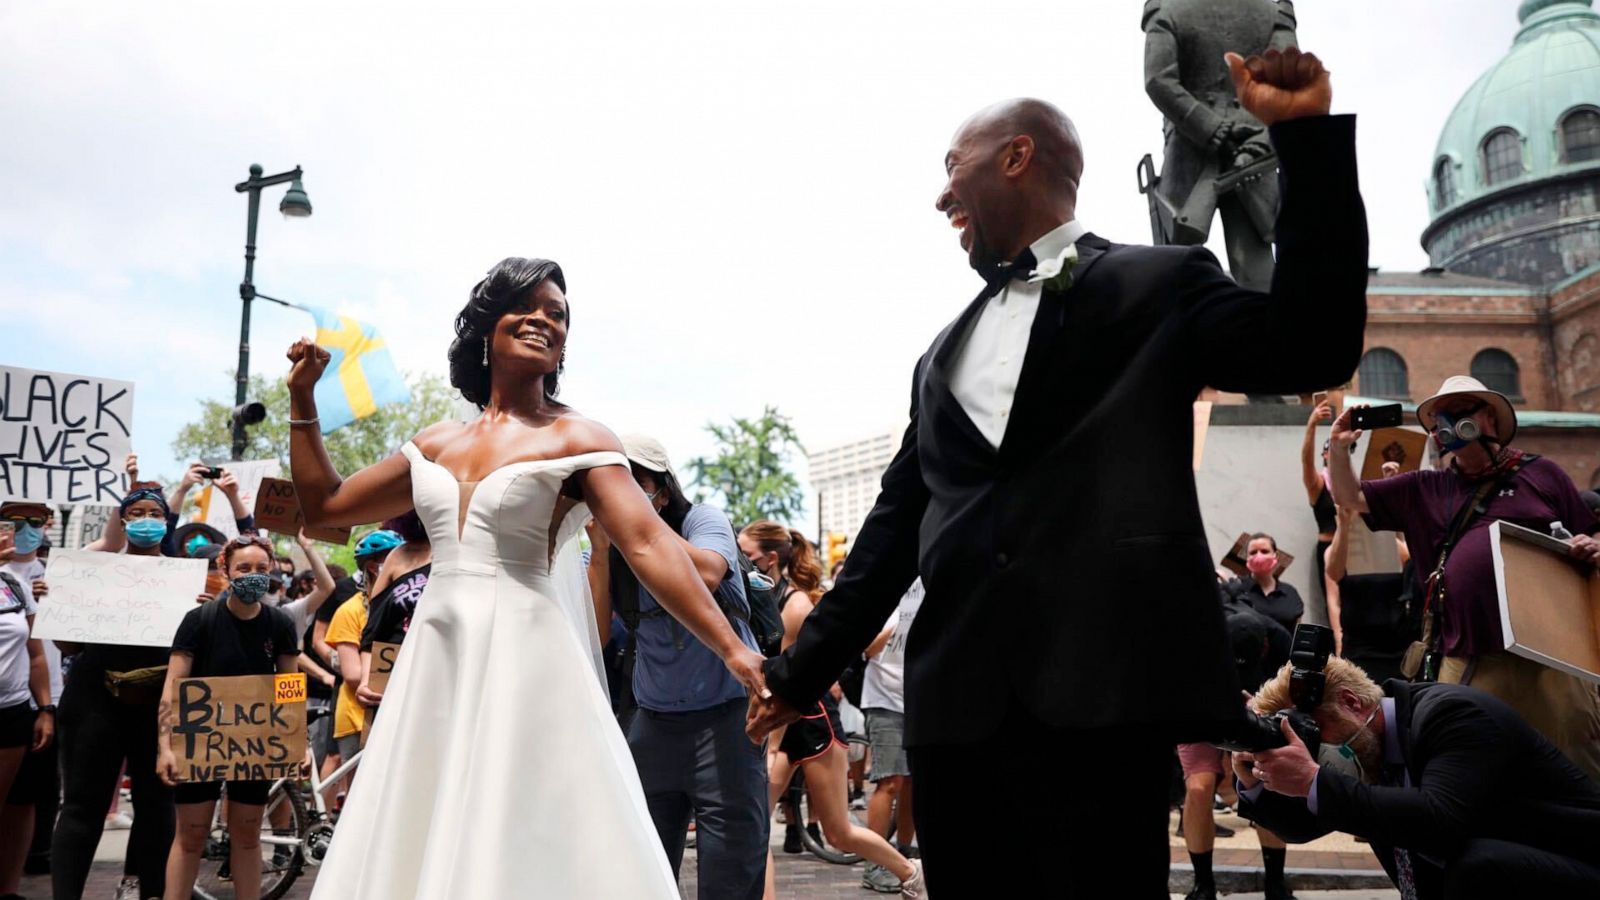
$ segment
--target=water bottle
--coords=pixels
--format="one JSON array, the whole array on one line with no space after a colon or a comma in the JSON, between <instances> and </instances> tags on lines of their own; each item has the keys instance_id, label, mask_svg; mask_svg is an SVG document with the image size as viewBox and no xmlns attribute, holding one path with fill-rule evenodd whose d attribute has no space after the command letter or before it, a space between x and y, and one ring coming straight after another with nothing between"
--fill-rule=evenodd
<instances>
[{"instance_id":1,"label":"water bottle","mask_svg":"<svg viewBox=\"0 0 1600 900\"><path fill-rule=\"evenodd\" d=\"M1564 525L1561 521L1554 521L1550 523L1550 530L1552 537L1564 541L1569 542L1573 540L1574 536Z\"/></svg>"}]
</instances>

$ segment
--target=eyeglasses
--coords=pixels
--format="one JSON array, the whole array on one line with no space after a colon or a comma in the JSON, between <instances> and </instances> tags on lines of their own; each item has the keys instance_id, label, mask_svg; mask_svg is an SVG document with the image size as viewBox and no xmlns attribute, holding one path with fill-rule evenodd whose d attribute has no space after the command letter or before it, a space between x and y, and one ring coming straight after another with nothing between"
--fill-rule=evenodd
<instances>
[{"instance_id":1,"label":"eyeglasses","mask_svg":"<svg viewBox=\"0 0 1600 900\"><path fill-rule=\"evenodd\" d=\"M43 528L48 520L47 517L39 516L30 516L9 515L0 517L0 521L8 521L17 524L27 525L36 528Z\"/></svg>"}]
</instances>

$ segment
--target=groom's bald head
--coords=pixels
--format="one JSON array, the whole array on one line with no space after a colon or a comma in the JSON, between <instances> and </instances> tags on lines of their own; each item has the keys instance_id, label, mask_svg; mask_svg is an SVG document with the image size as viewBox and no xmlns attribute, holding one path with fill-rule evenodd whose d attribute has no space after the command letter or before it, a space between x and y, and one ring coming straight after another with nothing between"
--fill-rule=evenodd
<instances>
[{"instance_id":1,"label":"groom's bald head","mask_svg":"<svg viewBox=\"0 0 1600 900\"><path fill-rule=\"evenodd\" d=\"M973 115L962 127L961 131L971 131L976 138L1001 144L1013 144L1020 138L1031 139L1033 153L1030 168L1037 169L1043 185L1069 190L1074 198L1082 175L1084 163L1082 148L1076 128L1068 116L1053 104L1033 98L1017 98L993 104Z\"/></svg>"}]
</instances>

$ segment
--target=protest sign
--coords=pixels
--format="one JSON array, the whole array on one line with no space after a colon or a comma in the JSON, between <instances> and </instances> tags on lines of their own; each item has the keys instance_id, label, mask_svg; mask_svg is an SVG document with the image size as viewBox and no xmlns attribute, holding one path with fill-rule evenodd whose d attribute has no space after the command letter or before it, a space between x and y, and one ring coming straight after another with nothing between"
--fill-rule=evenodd
<instances>
[{"instance_id":1,"label":"protest sign","mask_svg":"<svg viewBox=\"0 0 1600 900\"><path fill-rule=\"evenodd\" d=\"M1428 439L1426 432L1404 428L1385 428L1373 431L1366 442L1366 448L1360 476L1364 480L1374 480L1384 477L1382 467L1385 462L1395 462L1399 467L1398 474L1417 470L1422 462Z\"/></svg>"},{"instance_id":2,"label":"protest sign","mask_svg":"<svg viewBox=\"0 0 1600 900\"><path fill-rule=\"evenodd\" d=\"M130 451L134 384L128 382L0 365L0 500L26 500L57 505L117 504L126 492L125 458Z\"/></svg>"},{"instance_id":3,"label":"protest sign","mask_svg":"<svg viewBox=\"0 0 1600 900\"><path fill-rule=\"evenodd\" d=\"M169 745L177 760L179 782L208 782L234 780L272 780L297 777L307 748L305 674L290 674L179 679L176 683L172 725Z\"/></svg>"},{"instance_id":4,"label":"protest sign","mask_svg":"<svg viewBox=\"0 0 1600 900\"><path fill-rule=\"evenodd\" d=\"M31 637L91 643L169 647L183 616L193 609L205 583L207 560L128 555L82 550L56 550L50 557L45 577L51 591L41 600Z\"/></svg>"},{"instance_id":5,"label":"protest sign","mask_svg":"<svg viewBox=\"0 0 1600 900\"><path fill-rule=\"evenodd\" d=\"M1592 565L1571 560L1569 543L1506 521L1495 521L1489 528L1504 647L1507 651L1594 683L1600 683L1600 572Z\"/></svg>"},{"instance_id":6,"label":"protest sign","mask_svg":"<svg viewBox=\"0 0 1600 900\"><path fill-rule=\"evenodd\" d=\"M368 687L379 694L385 692L402 645L393 643L373 642L371 653L371 666L368 676Z\"/></svg>"},{"instance_id":7,"label":"protest sign","mask_svg":"<svg viewBox=\"0 0 1600 900\"><path fill-rule=\"evenodd\" d=\"M336 544L347 544L351 535L351 528L314 528L306 527L293 482L285 479L262 478L253 510L257 528L294 537L303 527L310 538Z\"/></svg>"},{"instance_id":8,"label":"protest sign","mask_svg":"<svg viewBox=\"0 0 1600 900\"><path fill-rule=\"evenodd\" d=\"M215 465L232 474L238 486L239 494L248 509L259 494L260 484L265 477L277 478L281 473L281 464L275 459L266 460L221 462ZM237 536L238 532L232 508L226 497L209 483L205 489L204 516L201 521L219 530L228 539Z\"/></svg>"}]
</instances>

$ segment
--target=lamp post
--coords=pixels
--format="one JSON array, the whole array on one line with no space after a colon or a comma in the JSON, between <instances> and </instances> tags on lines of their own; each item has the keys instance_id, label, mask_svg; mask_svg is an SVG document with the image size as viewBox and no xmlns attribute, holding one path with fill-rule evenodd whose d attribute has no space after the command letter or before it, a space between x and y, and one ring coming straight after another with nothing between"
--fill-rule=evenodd
<instances>
[{"instance_id":1,"label":"lamp post","mask_svg":"<svg viewBox=\"0 0 1600 900\"><path fill-rule=\"evenodd\" d=\"M299 166L290 171L263 177L263 166L253 163L249 169L250 179L235 185L236 192L249 194L244 278L239 287L242 306L239 358L236 374L236 403L232 416L232 459L237 461L243 458L246 440L245 425L260 422L265 412L259 403L247 403L251 304L257 295L253 283L256 235L261 189L283 183L292 183L278 207L285 217L303 218L312 215L312 206L301 184L302 170Z\"/></svg>"}]
</instances>

